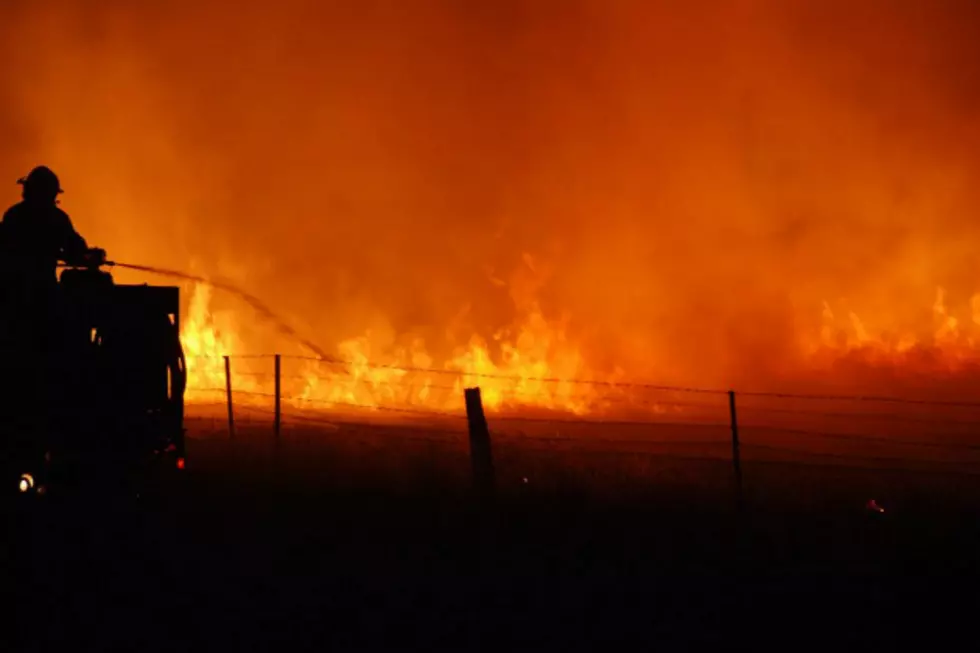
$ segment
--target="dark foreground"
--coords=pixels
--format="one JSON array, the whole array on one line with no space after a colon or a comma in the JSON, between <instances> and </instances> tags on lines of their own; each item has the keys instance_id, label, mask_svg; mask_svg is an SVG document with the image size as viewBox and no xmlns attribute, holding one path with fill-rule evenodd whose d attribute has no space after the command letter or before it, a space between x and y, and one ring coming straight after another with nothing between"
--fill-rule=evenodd
<instances>
[{"instance_id":1,"label":"dark foreground","mask_svg":"<svg viewBox=\"0 0 980 653\"><path fill-rule=\"evenodd\" d=\"M575 483L538 489L535 476L525 483L503 464L498 502L481 508L465 493L461 476L442 469L466 464L464 450L446 450L443 468L428 462L388 484L385 470L363 463L365 454L306 445L271 448L238 443L194 441L182 485L134 504L121 501L50 502L45 510L7 515L4 548L8 613L16 622L4 632L5 650L327 650L417 648L573 649L618 646L631 649L728 647L778 649L908 645L915 634L929 647L973 646L970 631L978 601L980 525L975 507L980 496L974 477L895 473L886 483L879 472L813 469L789 465L745 467L752 483L740 518L723 467L701 468L691 461L690 476L662 474L664 481L612 496ZM891 488L885 515L863 510L868 488ZM412 466L384 447L389 465L402 470Z\"/></svg>"}]
</instances>

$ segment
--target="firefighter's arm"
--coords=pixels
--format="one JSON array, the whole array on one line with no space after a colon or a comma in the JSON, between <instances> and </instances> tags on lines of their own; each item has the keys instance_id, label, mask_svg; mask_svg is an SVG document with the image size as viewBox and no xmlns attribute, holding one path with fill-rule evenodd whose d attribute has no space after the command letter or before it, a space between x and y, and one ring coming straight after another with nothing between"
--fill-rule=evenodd
<instances>
[{"instance_id":1,"label":"firefighter's arm","mask_svg":"<svg viewBox=\"0 0 980 653\"><path fill-rule=\"evenodd\" d=\"M62 212L63 217L62 230L62 244L61 251L63 260L70 265L78 265L84 263L89 249L85 240L74 228L68 215Z\"/></svg>"}]
</instances>

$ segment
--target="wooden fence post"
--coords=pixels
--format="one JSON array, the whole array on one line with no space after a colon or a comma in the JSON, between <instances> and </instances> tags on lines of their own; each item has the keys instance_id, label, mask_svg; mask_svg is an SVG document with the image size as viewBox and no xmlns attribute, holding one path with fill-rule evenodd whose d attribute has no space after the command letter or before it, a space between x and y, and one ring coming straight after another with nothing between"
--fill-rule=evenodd
<instances>
[{"instance_id":1,"label":"wooden fence post","mask_svg":"<svg viewBox=\"0 0 980 653\"><path fill-rule=\"evenodd\" d=\"M231 370L230 357L226 354L224 358L226 382L227 407L228 415L228 421L229 435L232 440L235 436L235 429L233 405L232 387Z\"/></svg>"},{"instance_id":2,"label":"wooden fence post","mask_svg":"<svg viewBox=\"0 0 980 653\"><path fill-rule=\"evenodd\" d=\"M740 457L740 445L736 406L736 399L734 391L729 391L729 400L732 440L732 455L735 483L736 497L739 507L741 507L742 493L742 475Z\"/></svg>"},{"instance_id":3,"label":"wooden fence post","mask_svg":"<svg viewBox=\"0 0 980 653\"><path fill-rule=\"evenodd\" d=\"M281 354L275 354L275 391L274 408L275 412L274 417L274 432L277 445L279 443L281 431Z\"/></svg>"},{"instance_id":4,"label":"wooden fence post","mask_svg":"<svg viewBox=\"0 0 980 653\"><path fill-rule=\"evenodd\" d=\"M464 390L465 401L469 430L471 461L472 465L474 488L483 498L494 494L495 482L490 434L482 403L480 388L470 388Z\"/></svg>"}]
</instances>

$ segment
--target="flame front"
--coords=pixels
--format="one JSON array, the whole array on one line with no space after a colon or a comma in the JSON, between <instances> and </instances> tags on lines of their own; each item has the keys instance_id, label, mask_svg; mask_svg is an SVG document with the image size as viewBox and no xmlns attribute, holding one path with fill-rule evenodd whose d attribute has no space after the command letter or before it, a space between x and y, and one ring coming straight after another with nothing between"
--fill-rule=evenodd
<instances>
[{"instance_id":1,"label":"flame front","mask_svg":"<svg viewBox=\"0 0 980 653\"><path fill-rule=\"evenodd\" d=\"M617 382L626 378L622 370L602 375L592 370L562 320L549 320L536 301L529 301L513 327L501 329L489 339L476 334L439 365L419 338L406 347L385 346L371 333L339 342L335 361L303 356L287 357L293 371L282 375L282 398L285 404L306 410L383 409L461 412L463 388L480 386L486 409L497 412L541 409L579 415L606 412L618 406L612 394L629 395L628 384L617 390ZM949 375L980 366L980 292L952 306L946 289L938 288L931 306L921 312L929 317L913 324L900 325L861 317L855 310L836 310L825 301L811 332L800 340L799 361L813 372L845 359L858 359L869 365ZM210 312L211 290L200 284L193 289L181 337L188 360L188 402L195 403L223 402L226 380L224 356L233 359L231 383L239 404L268 405L275 390L271 356L252 357L235 332L234 313L215 315ZM660 414L666 409L655 402L645 409Z\"/></svg>"},{"instance_id":2,"label":"flame front","mask_svg":"<svg viewBox=\"0 0 980 653\"><path fill-rule=\"evenodd\" d=\"M481 386L485 406L490 410L537 408L583 415L599 405L600 394L581 381L593 378L578 347L568 337L563 324L549 320L534 302L515 327L498 331L490 342L474 334L466 347L459 347L450 358L438 366L421 339L414 339L409 347L375 347L370 333L338 343L336 360L323 361L312 357L287 357L287 362L298 361L299 372L282 374L283 401L304 409L359 408L422 408L452 413L461 410L463 388ZM225 315L224 329L209 308L211 290L199 284L192 289L187 318L183 322L181 338L188 361L188 402L203 403L219 401L227 383L224 356L232 358L232 388L245 404L267 404L274 389L270 357L250 358L233 329L232 315Z\"/></svg>"},{"instance_id":3,"label":"flame front","mask_svg":"<svg viewBox=\"0 0 980 653\"><path fill-rule=\"evenodd\" d=\"M948 291L938 286L931 307L923 301L919 319L902 324L870 314L862 318L854 311L848 311L844 320L825 302L818 337L805 337L803 348L811 365L816 366L828 364L847 356L858 357L870 363L882 366L898 366L910 371L930 371L936 373L957 373L980 364L980 292L961 299L951 307ZM920 369L927 363L930 370Z\"/></svg>"}]
</instances>

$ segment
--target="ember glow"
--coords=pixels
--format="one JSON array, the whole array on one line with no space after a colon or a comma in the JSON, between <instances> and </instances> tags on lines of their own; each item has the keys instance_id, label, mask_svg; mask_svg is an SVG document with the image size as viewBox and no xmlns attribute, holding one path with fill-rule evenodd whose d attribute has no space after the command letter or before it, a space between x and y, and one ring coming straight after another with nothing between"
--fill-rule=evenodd
<instances>
[{"instance_id":1,"label":"ember glow","mask_svg":"<svg viewBox=\"0 0 980 653\"><path fill-rule=\"evenodd\" d=\"M260 298L300 333L346 363L318 362L232 297L187 286L184 331L193 401L220 401L226 354L233 357L233 386L262 402L271 391L271 362L246 355L283 353L285 394L307 407L340 404L460 410L462 386L479 384L491 409L545 408L582 414L610 410L628 400L628 390L573 381L643 382L711 388L807 389L972 398L980 392L980 185L980 6L959 1L744 0L726 3L580 0L465 2L188 2L183 0L91 3L9 1L0 10L3 52L0 169L16 202L16 178L43 161L62 176L64 207L90 242L105 247L112 258L228 279ZM117 272L119 282L158 282L133 272Z\"/></svg>"}]
</instances>

